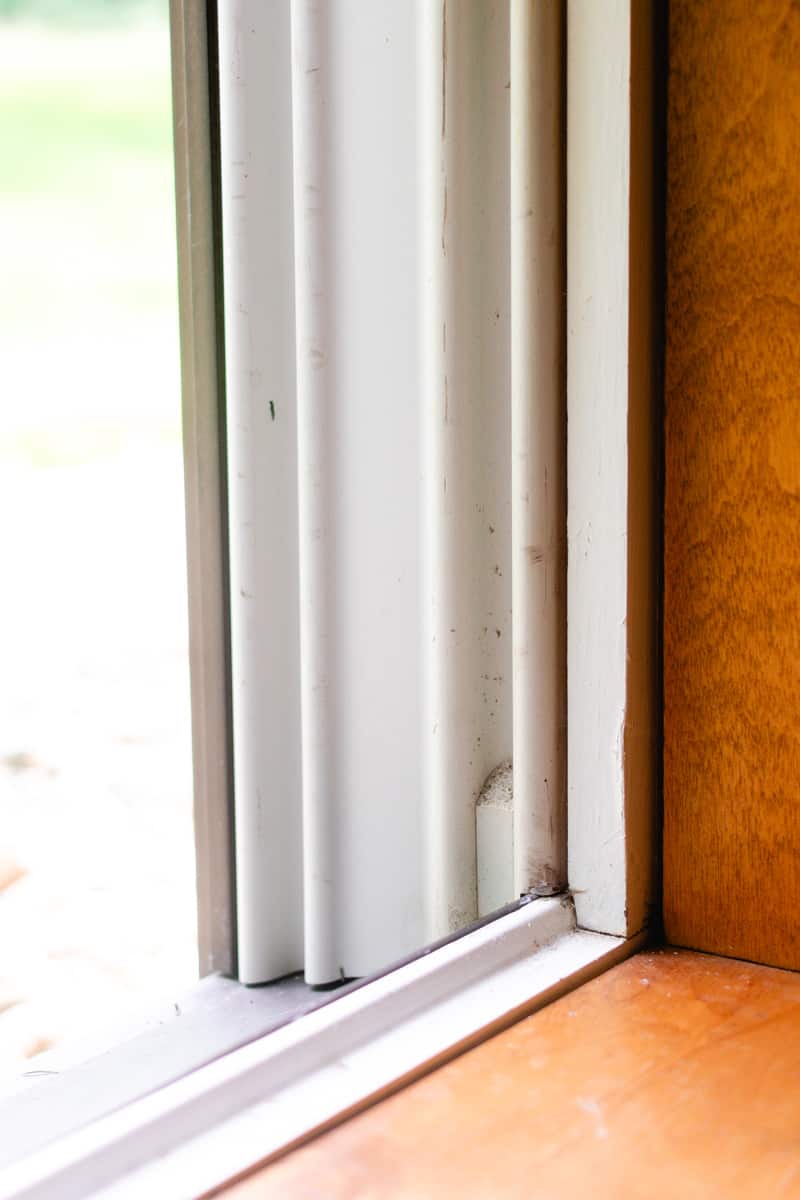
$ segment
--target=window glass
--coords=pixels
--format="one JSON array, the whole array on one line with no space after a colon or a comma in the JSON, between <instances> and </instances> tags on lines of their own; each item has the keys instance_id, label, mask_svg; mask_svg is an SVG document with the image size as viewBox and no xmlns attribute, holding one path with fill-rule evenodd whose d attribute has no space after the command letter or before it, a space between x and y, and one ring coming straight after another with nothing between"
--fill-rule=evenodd
<instances>
[{"instance_id":1,"label":"window glass","mask_svg":"<svg viewBox=\"0 0 800 1200\"><path fill-rule=\"evenodd\" d=\"M191 788L191 762L168 17L166 0L0 0L0 363L0 526L4 561L0 597L0 1071L24 1071L31 1057L62 1041L117 1024L168 990L190 985L197 974Z\"/></svg>"}]
</instances>

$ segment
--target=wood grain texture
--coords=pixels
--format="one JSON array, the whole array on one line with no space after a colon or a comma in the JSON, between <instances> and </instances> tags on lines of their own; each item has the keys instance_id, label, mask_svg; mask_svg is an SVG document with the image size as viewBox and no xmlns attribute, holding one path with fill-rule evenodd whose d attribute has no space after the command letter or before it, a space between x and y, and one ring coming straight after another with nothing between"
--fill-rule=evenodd
<instances>
[{"instance_id":1,"label":"wood grain texture","mask_svg":"<svg viewBox=\"0 0 800 1200\"><path fill-rule=\"evenodd\" d=\"M225 1191L226 1200L269 1200L279 1197L361 1200L386 1196L406 1200L548 1196L654 1200L800 1196L800 975L669 948L633 958L387 1100Z\"/></svg>"},{"instance_id":2,"label":"wood grain texture","mask_svg":"<svg viewBox=\"0 0 800 1200\"><path fill-rule=\"evenodd\" d=\"M671 0L668 122L665 575L664 917L668 940L684 945L800 969L800 551L800 4L786 0Z\"/></svg>"}]
</instances>

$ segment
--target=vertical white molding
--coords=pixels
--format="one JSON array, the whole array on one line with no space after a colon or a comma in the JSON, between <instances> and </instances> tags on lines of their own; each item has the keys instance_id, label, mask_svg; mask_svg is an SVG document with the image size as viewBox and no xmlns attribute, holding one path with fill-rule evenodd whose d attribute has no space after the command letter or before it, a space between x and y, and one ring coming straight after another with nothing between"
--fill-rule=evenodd
<instances>
[{"instance_id":1,"label":"vertical white molding","mask_svg":"<svg viewBox=\"0 0 800 1200\"><path fill-rule=\"evenodd\" d=\"M336 397L329 331L333 287L329 277L334 231L330 218L326 114L322 87L330 66L326 13L310 0L291 0L296 283L300 583L301 677L303 748L303 842L306 981L324 984L339 977L341 959L337 843L339 828L333 689L337 650L332 574L335 568L332 522L335 512L334 461L330 444Z\"/></svg>"},{"instance_id":2,"label":"vertical white molding","mask_svg":"<svg viewBox=\"0 0 800 1200\"><path fill-rule=\"evenodd\" d=\"M565 443L563 356L561 44L562 36L561 4L551 0L511 0L511 281L513 674L514 886L517 894L534 889L542 893L559 891L566 881L566 780Z\"/></svg>"},{"instance_id":3,"label":"vertical white molding","mask_svg":"<svg viewBox=\"0 0 800 1200\"><path fill-rule=\"evenodd\" d=\"M302 683L306 980L314 984L371 972L420 945L424 938L420 896L421 652L418 634L419 560L418 297L415 9L396 0L292 0L295 243L296 249L299 528Z\"/></svg>"},{"instance_id":4,"label":"vertical white molding","mask_svg":"<svg viewBox=\"0 0 800 1200\"><path fill-rule=\"evenodd\" d=\"M623 743L626 689L627 546L628 297L630 26L630 0L568 0L567 52L568 104L567 152L568 430L568 812L569 877L580 925L616 934L625 934L625 848Z\"/></svg>"},{"instance_id":5,"label":"vertical white molding","mask_svg":"<svg viewBox=\"0 0 800 1200\"><path fill-rule=\"evenodd\" d=\"M655 345L653 189L653 7L644 0L568 0L567 263L568 321L568 811L569 881L574 893L579 924L588 929L629 937L645 924L652 885L656 744L656 548L654 539L656 386L653 359Z\"/></svg>"},{"instance_id":6,"label":"vertical white molding","mask_svg":"<svg viewBox=\"0 0 800 1200\"><path fill-rule=\"evenodd\" d=\"M509 336L508 0L419 0L419 24L421 73L423 426L424 448L424 539L425 567L423 630L426 680L425 729L426 940L460 927L477 915L475 804L488 774L511 755L510 423Z\"/></svg>"},{"instance_id":7,"label":"vertical white molding","mask_svg":"<svg viewBox=\"0 0 800 1200\"><path fill-rule=\"evenodd\" d=\"M301 814L294 315L290 50L288 5L281 3L262 4L257 0L232 0L219 5L221 168L224 263L231 623L238 947L239 978L244 982L260 982L302 966Z\"/></svg>"}]
</instances>

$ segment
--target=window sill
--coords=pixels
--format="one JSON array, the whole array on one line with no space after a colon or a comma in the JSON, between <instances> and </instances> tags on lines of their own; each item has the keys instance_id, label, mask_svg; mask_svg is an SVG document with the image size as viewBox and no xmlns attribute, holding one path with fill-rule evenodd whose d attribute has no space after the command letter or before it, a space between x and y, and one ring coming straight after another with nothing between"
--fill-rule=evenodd
<instances>
[{"instance_id":1,"label":"window sill","mask_svg":"<svg viewBox=\"0 0 800 1200\"><path fill-rule=\"evenodd\" d=\"M203 1194L361 1108L597 974L643 946L643 937L624 939L577 929L572 900L559 897L535 900L356 989L304 1017L238 1049L19 1162L0 1175L0 1195L31 1200L109 1195L121 1197L148 1194L191 1196Z\"/></svg>"},{"instance_id":2,"label":"window sill","mask_svg":"<svg viewBox=\"0 0 800 1200\"><path fill-rule=\"evenodd\" d=\"M595 1200L673 1200L677 1197L724 1197L729 1200L796 1195L798 1124L797 1079L800 1072L800 974L668 947L641 952L551 1005L358 1116L223 1191L224 1200L264 1200L324 1196L326 1200L371 1200L375 1197L414 1198L574 1197Z\"/></svg>"},{"instance_id":3,"label":"window sill","mask_svg":"<svg viewBox=\"0 0 800 1200\"><path fill-rule=\"evenodd\" d=\"M222 976L208 976L185 992L175 993L123 1025L114 1025L95 1036L63 1044L31 1061L29 1070L4 1082L0 1095L0 1171L157 1090L330 1001L336 993L313 992L298 974L262 987L249 988Z\"/></svg>"}]
</instances>

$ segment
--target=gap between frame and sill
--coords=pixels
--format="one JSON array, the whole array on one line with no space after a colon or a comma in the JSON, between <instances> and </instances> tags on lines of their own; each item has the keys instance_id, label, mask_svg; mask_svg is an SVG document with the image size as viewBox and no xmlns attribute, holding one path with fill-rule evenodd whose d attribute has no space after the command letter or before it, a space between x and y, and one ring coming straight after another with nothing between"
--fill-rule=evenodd
<instances>
[{"instance_id":1,"label":"gap between frame and sill","mask_svg":"<svg viewBox=\"0 0 800 1200\"><path fill-rule=\"evenodd\" d=\"M39 1151L0 1173L0 1196L30 1200L98 1196L133 1197L150 1192L177 1197L205 1195L409 1082L619 962L643 946L647 935L626 939L577 929L571 897L560 896L526 904L349 992L306 1016L248 1044Z\"/></svg>"}]
</instances>

